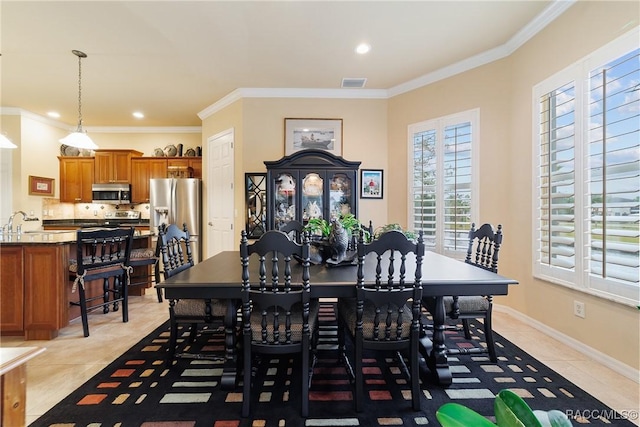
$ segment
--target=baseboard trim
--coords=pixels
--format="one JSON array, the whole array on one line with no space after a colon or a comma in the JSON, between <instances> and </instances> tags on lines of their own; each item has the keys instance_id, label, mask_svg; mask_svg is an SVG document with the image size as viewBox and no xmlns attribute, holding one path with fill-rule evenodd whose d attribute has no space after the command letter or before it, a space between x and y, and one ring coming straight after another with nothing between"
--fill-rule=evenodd
<instances>
[{"instance_id":1,"label":"baseboard trim","mask_svg":"<svg viewBox=\"0 0 640 427\"><path fill-rule=\"evenodd\" d=\"M493 308L495 310L509 315L525 323L548 336L557 340L601 364L637 383L640 383L640 371L591 347L540 322L508 306L500 305L494 303Z\"/></svg>"}]
</instances>

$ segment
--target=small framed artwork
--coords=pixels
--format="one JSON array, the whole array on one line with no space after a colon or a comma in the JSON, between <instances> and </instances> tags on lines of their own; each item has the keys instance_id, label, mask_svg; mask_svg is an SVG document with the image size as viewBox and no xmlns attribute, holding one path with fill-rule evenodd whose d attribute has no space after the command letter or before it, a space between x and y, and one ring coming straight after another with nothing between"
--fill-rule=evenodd
<instances>
[{"instance_id":1,"label":"small framed artwork","mask_svg":"<svg viewBox=\"0 0 640 427\"><path fill-rule=\"evenodd\" d=\"M383 199L383 170L379 169L361 169L361 191L360 198Z\"/></svg>"},{"instance_id":2,"label":"small framed artwork","mask_svg":"<svg viewBox=\"0 0 640 427\"><path fill-rule=\"evenodd\" d=\"M29 195L52 196L54 195L54 179L50 178L34 176L29 176Z\"/></svg>"},{"instance_id":3,"label":"small framed artwork","mask_svg":"<svg viewBox=\"0 0 640 427\"><path fill-rule=\"evenodd\" d=\"M338 156L342 156L342 119L307 119L285 118L285 155L289 155L301 150L308 149L317 149L327 151Z\"/></svg>"}]
</instances>

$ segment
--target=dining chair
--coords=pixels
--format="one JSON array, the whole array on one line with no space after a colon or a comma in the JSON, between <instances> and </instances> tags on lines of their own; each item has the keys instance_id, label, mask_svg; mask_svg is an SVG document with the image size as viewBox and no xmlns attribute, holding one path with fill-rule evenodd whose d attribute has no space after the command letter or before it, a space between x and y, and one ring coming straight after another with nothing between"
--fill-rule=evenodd
<instances>
[{"instance_id":1,"label":"dining chair","mask_svg":"<svg viewBox=\"0 0 640 427\"><path fill-rule=\"evenodd\" d=\"M256 355L277 355L295 353L301 353L301 415L307 418L309 411L309 389L315 355L311 357L317 341L317 328L318 304L310 298L309 254L310 248L308 233L304 233L302 244L292 241L287 234L278 230L269 230L252 244L248 243L246 231L241 233L240 253L242 268L243 367L243 394L242 417L249 417L252 387L253 360ZM293 264L300 262L302 267L301 276L292 276ZM257 264L258 277L251 277L249 266L253 262ZM291 396L297 395L292 389Z\"/></svg>"},{"instance_id":2,"label":"dining chair","mask_svg":"<svg viewBox=\"0 0 640 427\"><path fill-rule=\"evenodd\" d=\"M469 319L482 319L485 338L486 348L471 348L449 349L448 354L459 354L488 353L490 361L495 363L497 359L492 329L492 313L493 303L491 294L482 296L448 296L443 298L445 313L448 319L462 321L462 328L454 324L453 328L458 330L462 329L467 340L472 340L469 323ZM498 267L499 252L502 242L502 225L498 225L496 231L491 224L487 223L476 229L473 222L468 235L469 241L465 262L479 268L497 273ZM425 305L429 311L433 310L434 299L425 299Z\"/></svg>"},{"instance_id":3,"label":"dining chair","mask_svg":"<svg viewBox=\"0 0 640 427\"><path fill-rule=\"evenodd\" d=\"M205 359L222 359L225 355L215 356L189 353L185 351L177 354L178 340L178 325L183 324L190 324L189 342L194 342L198 331L198 324L210 324L217 321L224 325L226 315L235 318L236 312L234 300L218 299L171 299L169 303L170 321L170 337L167 355L167 364L171 365L175 358L179 357ZM192 267L194 263L189 232L185 223L182 230L175 224L163 224L158 227L158 246L163 268L163 276L165 280Z\"/></svg>"},{"instance_id":4,"label":"dining chair","mask_svg":"<svg viewBox=\"0 0 640 427\"><path fill-rule=\"evenodd\" d=\"M284 225L279 230L289 235L290 239L301 244L302 240L302 236L304 228L303 224L298 221L294 220L290 220Z\"/></svg>"},{"instance_id":5,"label":"dining chair","mask_svg":"<svg viewBox=\"0 0 640 427\"><path fill-rule=\"evenodd\" d=\"M354 343L355 389L355 403L356 411L360 412L363 408L364 383L363 360L365 349L380 351L395 351L405 373L409 377L412 397L412 409L420 410L419 362L418 352L420 328L422 286L422 263L425 249L421 232L416 243L410 240L400 231L394 230L383 234L377 239L368 244L364 240L364 233L360 233L357 247L358 259L356 278L356 298L338 299L338 314L339 326L338 333L339 347L344 350L346 332ZM365 267L369 270L375 269L375 283L364 283ZM408 369L401 351L408 351L410 368ZM345 352L344 357L348 370L352 373L351 365ZM407 272L413 272L412 277L406 277Z\"/></svg>"},{"instance_id":6,"label":"dining chair","mask_svg":"<svg viewBox=\"0 0 640 427\"><path fill-rule=\"evenodd\" d=\"M71 261L69 267L72 283L72 293L78 292L78 301L70 301L70 306L79 306L84 336L89 337L88 313L99 308L103 308L103 313L108 313L111 305L113 312L121 310L123 322L128 322L128 285L131 268L129 264L134 228L85 229L77 230L76 249L76 259ZM101 281L101 287L90 287L91 281Z\"/></svg>"}]
</instances>

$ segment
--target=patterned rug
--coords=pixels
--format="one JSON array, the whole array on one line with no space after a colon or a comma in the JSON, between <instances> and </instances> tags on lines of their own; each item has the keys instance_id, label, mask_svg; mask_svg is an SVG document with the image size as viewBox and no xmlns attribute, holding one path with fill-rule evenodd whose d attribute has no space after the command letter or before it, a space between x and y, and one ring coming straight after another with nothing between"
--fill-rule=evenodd
<instances>
[{"instance_id":1,"label":"patterned rug","mask_svg":"<svg viewBox=\"0 0 640 427\"><path fill-rule=\"evenodd\" d=\"M299 361L296 357L264 360L257 370L251 403L251 418L240 418L242 396L241 385L230 391L221 390L220 381L222 370L221 361L180 359L169 369L163 364L169 333L168 322L162 325L86 383L33 423L31 427L128 426L161 427L212 427L379 426L439 426L434 413L442 404L453 401L466 405L493 421L493 403L495 395L505 387L515 391L534 409L563 411L573 418L573 425L606 426L634 426L608 407L539 362L499 335L495 336L499 360L495 365L484 355L461 355L449 358L454 378L451 387L444 388L434 384L425 365L422 374L421 411L412 411L410 388L397 360L391 355L368 353L365 363L365 410L360 413L354 412L353 391L344 365L338 360L335 348L336 330L333 304L325 304L321 310L321 343L310 391L310 416L306 419L300 418ZM201 352L220 352L224 346L221 334L207 334L198 337L191 350ZM481 323L472 323L474 338L470 343L459 332L447 331L447 347L478 345L482 336Z\"/></svg>"}]
</instances>

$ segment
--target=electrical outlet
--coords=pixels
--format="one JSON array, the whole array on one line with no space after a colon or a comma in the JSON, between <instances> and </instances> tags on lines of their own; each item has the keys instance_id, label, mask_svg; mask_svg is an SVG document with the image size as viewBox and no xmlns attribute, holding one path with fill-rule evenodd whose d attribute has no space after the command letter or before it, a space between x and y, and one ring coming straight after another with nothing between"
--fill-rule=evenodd
<instances>
[{"instance_id":1,"label":"electrical outlet","mask_svg":"<svg viewBox=\"0 0 640 427\"><path fill-rule=\"evenodd\" d=\"M586 316L585 307L585 303L580 301L574 300L574 315L578 317L585 318Z\"/></svg>"}]
</instances>

